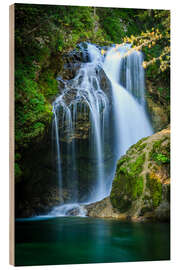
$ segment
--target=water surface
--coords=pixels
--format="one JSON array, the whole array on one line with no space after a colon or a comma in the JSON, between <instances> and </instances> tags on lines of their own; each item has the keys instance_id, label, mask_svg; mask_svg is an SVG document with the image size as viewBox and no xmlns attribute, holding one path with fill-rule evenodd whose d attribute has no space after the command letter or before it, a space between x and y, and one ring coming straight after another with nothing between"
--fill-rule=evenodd
<instances>
[{"instance_id":1,"label":"water surface","mask_svg":"<svg viewBox=\"0 0 180 270\"><path fill-rule=\"evenodd\" d=\"M90 218L72 217L55 217L57 218L20 221L16 221L15 229L16 235L15 258L15 262L17 266L39 265L66 264L96 263L117 262L143 261L154 260L170 260L170 231L169 224L164 223L148 223L144 224L136 223L124 222L116 220Z\"/></svg>"}]
</instances>

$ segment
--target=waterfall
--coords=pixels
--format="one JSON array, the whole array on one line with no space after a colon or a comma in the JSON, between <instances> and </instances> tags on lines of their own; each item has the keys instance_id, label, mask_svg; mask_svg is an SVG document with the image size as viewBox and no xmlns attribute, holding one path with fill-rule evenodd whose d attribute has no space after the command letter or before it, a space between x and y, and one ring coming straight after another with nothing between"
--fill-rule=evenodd
<instances>
[{"instance_id":1,"label":"waterfall","mask_svg":"<svg viewBox=\"0 0 180 270\"><path fill-rule=\"evenodd\" d=\"M106 55L102 55L100 49L95 45L87 43L86 52L81 45L80 47L83 52L83 58L87 60L82 63L75 77L71 80L67 81L63 81L64 87L60 94L53 103L53 112L54 116L53 125L57 156L56 160L58 181L59 181L60 196L63 197L63 189L65 188L71 192L70 198L65 200L63 205L56 208L50 213L54 215L67 215L74 213L73 208L76 208L76 215L84 213L81 205L101 200L110 194L111 186L115 171L117 160L126 152L129 147L143 137L151 135L153 132L145 111L144 88L144 71L142 65L143 57L141 53L135 51L129 54L131 47L127 45L112 47L107 50ZM94 174L91 180L92 182L88 190L83 191L83 197L80 191L81 163L77 161L81 150L81 143L78 142L79 137L78 133L84 128L80 125L82 121L89 123L87 134L81 137L88 139L87 148L88 158L93 161L87 163L87 166L94 166ZM105 91L103 83L107 79L110 83L109 89ZM66 173L63 172L63 163L65 163ZM106 148L110 149L107 159ZM88 173L85 178L89 178ZM109 157L110 162L106 161ZM104 166L107 162L108 166ZM65 158L62 158L63 154Z\"/></svg>"},{"instance_id":2,"label":"waterfall","mask_svg":"<svg viewBox=\"0 0 180 270\"><path fill-rule=\"evenodd\" d=\"M128 148L142 138L151 135L153 132L152 128L145 111L144 90L144 71L142 65L143 58L141 52L134 51L128 55L128 52L130 49L129 45L125 45L112 48L108 51L104 63L104 69L111 82L112 86L113 102L114 106L115 124L115 129L116 137L115 143L117 151L117 155L120 156L124 155Z\"/></svg>"}]
</instances>

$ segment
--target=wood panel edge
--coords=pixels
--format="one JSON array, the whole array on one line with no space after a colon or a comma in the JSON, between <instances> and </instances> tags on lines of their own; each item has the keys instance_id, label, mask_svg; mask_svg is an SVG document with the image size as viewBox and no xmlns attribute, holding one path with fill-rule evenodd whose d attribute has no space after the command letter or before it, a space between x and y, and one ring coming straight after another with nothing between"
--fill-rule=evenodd
<instances>
[{"instance_id":1,"label":"wood panel edge","mask_svg":"<svg viewBox=\"0 0 180 270\"><path fill-rule=\"evenodd\" d=\"M14 101L14 56L15 58L14 51L15 47L14 45L15 21L15 6L14 4L9 6L9 196L10 200L9 219L9 262L11 265L15 265L15 227L15 190L14 169L14 117L15 113L14 108L15 110Z\"/></svg>"}]
</instances>

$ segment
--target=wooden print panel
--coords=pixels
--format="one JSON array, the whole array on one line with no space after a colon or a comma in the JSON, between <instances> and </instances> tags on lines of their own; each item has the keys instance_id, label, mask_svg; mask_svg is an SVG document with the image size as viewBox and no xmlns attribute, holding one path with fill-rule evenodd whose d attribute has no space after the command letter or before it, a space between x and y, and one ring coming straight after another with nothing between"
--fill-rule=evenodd
<instances>
[{"instance_id":1,"label":"wooden print panel","mask_svg":"<svg viewBox=\"0 0 180 270\"><path fill-rule=\"evenodd\" d=\"M170 232L169 228L170 214L170 84L170 12L166 10L113 8L27 4L10 5L10 264L18 266L118 262L165 260L170 260Z\"/></svg>"}]
</instances>

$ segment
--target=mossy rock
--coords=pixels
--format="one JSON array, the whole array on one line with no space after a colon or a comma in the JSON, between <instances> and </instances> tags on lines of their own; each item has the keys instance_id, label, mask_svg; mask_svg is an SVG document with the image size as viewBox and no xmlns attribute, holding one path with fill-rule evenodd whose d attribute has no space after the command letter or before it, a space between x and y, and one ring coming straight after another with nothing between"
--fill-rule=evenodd
<instances>
[{"instance_id":1,"label":"mossy rock","mask_svg":"<svg viewBox=\"0 0 180 270\"><path fill-rule=\"evenodd\" d=\"M124 212L128 210L129 210L132 205L132 202L140 197L143 191L143 186L144 184L143 177L140 175L143 169L143 165L145 160L145 154L143 154L134 160L130 161L130 157L124 157L119 161L117 165L117 169L115 179L113 183L112 189L110 197L113 207L117 208L119 211Z\"/></svg>"},{"instance_id":2,"label":"mossy rock","mask_svg":"<svg viewBox=\"0 0 180 270\"><path fill-rule=\"evenodd\" d=\"M149 154L149 159L153 161L157 164L159 165L168 164L170 163L170 142L169 138L165 136L165 137L161 139L154 142L152 148L152 149Z\"/></svg>"},{"instance_id":3,"label":"mossy rock","mask_svg":"<svg viewBox=\"0 0 180 270\"><path fill-rule=\"evenodd\" d=\"M149 137L142 139L132 146L129 149L126 153L117 163L116 174L112 186L112 190L110 196L110 198L113 208L121 213L125 213L127 216L136 217L138 216L144 218L149 217L156 218L156 208L158 213L158 217L161 216L161 210L163 211L162 215L164 219L167 212L161 205L170 205L170 129L166 129Z\"/></svg>"}]
</instances>

